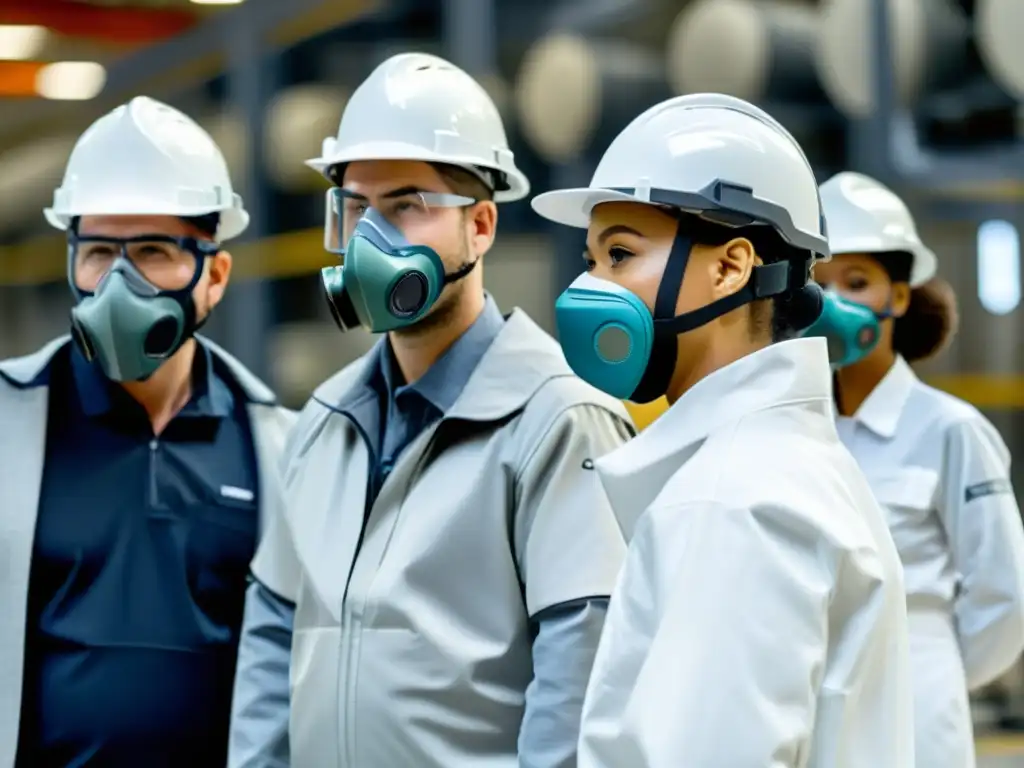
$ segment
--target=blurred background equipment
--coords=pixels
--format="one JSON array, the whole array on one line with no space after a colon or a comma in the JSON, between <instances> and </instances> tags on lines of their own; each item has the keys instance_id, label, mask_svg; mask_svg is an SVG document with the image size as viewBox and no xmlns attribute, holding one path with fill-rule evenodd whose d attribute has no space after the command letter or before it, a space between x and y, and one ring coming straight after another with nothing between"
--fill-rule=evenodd
<instances>
[{"instance_id":1,"label":"blurred background equipment","mask_svg":"<svg viewBox=\"0 0 1024 768\"><path fill-rule=\"evenodd\" d=\"M318 270L334 258L322 251L323 178L303 165L332 133L352 91L377 63L397 51L418 50L443 55L478 77L499 106L518 162L538 193L555 186L586 184L609 140L643 109L675 92L720 91L751 100L775 114L805 147L820 179L846 168L875 175L912 203L923 236L939 255L941 272L959 291L962 332L948 353L921 371L929 380L984 409L1018 457L1024 453L1024 341L1019 230L1024 220L1024 3L1020 0L192 0L0 0L0 356L24 353L66 330L70 296L66 285L64 241L42 219L76 136L98 115L140 93L159 98L195 116L218 140L254 220L246 238L234 245L236 283L207 330L275 386L287 403L298 405L318 382L371 346L368 333L337 334L319 292ZM546 227L524 201L501 208L501 236L486 260L486 283L504 308L520 305L551 331L553 299L581 269L582 233ZM998 697L978 698L978 728L1024 723L1024 686L1017 680ZM633 410L642 424L658 416L663 404ZM1024 461L1014 467L1019 495L1024 493ZM1010 742L993 742L993 749L1016 750Z\"/></svg>"},{"instance_id":2,"label":"blurred background equipment","mask_svg":"<svg viewBox=\"0 0 1024 768\"><path fill-rule=\"evenodd\" d=\"M551 163L564 163L577 160L589 154L598 156L629 121L649 106L668 97L661 56L631 42L613 39L590 40L582 36L558 33L540 40L526 52L519 70L516 83L518 115L524 136L541 158Z\"/></svg>"},{"instance_id":3,"label":"blurred background equipment","mask_svg":"<svg viewBox=\"0 0 1024 768\"><path fill-rule=\"evenodd\" d=\"M723 92L754 102L820 103L823 99L823 91L815 72L813 54L819 26L819 11L813 2L797 0L693 0L680 11L669 32L666 53L668 76L674 93Z\"/></svg>"},{"instance_id":4,"label":"blurred background equipment","mask_svg":"<svg viewBox=\"0 0 1024 768\"><path fill-rule=\"evenodd\" d=\"M892 75L898 106L913 109L927 92L962 82L971 75L973 69L969 64L969 27L965 13L957 0L886 0L885 6L889 19L889 45L892 57ZM833 102L849 117L864 118L879 109L875 69L876 59L868 54L877 44L875 9L873 3L862 0L823 0L819 10L820 18L816 52L817 70L823 85Z\"/></svg>"}]
</instances>

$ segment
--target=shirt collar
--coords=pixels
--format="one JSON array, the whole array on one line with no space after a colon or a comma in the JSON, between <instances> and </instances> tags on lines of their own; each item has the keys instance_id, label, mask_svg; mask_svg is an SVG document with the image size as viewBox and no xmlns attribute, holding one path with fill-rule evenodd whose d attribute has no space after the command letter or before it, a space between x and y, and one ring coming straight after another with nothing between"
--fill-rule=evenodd
<instances>
[{"instance_id":1,"label":"shirt collar","mask_svg":"<svg viewBox=\"0 0 1024 768\"><path fill-rule=\"evenodd\" d=\"M72 345L71 359L74 382L86 415L92 417L100 416L124 407L132 407L137 404L122 388L105 377L97 363L91 363L86 360L77 345ZM198 341L192 376L193 396L178 415L223 418L229 415L233 406L233 399L229 386L215 374L211 352Z\"/></svg>"},{"instance_id":2,"label":"shirt collar","mask_svg":"<svg viewBox=\"0 0 1024 768\"><path fill-rule=\"evenodd\" d=\"M400 373L389 343L381 346L380 374L387 393L393 397L408 391L414 391L442 413L448 412L455 403L478 364L504 326L505 320L493 299L487 294L483 310L474 322L427 371L423 376L411 385L396 385L400 378Z\"/></svg>"},{"instance_id":3,"label":"shirt collar","mask_svg":"<svg viewBox=\"0 0 1024 768\"><path fill-rule=\"evenodd\" d=\"M663 487L710 434L757 412L786 405L816 410L830 420L832 412L832 384L826 344L824 338L804 338L776 343L744 357L708 375L689 390L659 418L628 443L597 461L596 467L615 510L643 510L651 503Z\"/></svg>"},{"instance_id":4,"label":"shirt collar","mask_svg":"<svg viewBox=\"0 0 1024 768\"><path fill-rule=\"evenodd\" d=\"M897 356L894 363L886 374L862 403L852 418L866 427L880 437L888 439L895 435L899 419L917 379L911 367L901 356Z\"/></svg>"}]
</instances>

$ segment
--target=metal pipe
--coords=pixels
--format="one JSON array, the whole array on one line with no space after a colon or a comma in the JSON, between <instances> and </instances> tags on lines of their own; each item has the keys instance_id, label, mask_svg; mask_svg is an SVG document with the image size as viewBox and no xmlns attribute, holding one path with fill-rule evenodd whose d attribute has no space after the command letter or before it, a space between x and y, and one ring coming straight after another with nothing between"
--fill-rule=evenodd
<instances>
[{"instance_id":1,"label":"metal pipe","mask_svg":"<svg viewBox=\"0 0 1024 768\"><path fill-rule=\"evenodd\" d=\"M262 238L272 231L269 187L262 159L264 118L271 91L271 63L277 61L276 54L270 62L263 48L263 37L257 25L250 20L229 29L227 39L229 108L240 115L249 132L245 142L245 167L240 179L236 181L251 217L250 226L240 240L244 242ZM272 318L269 298L270 286L262 280L241 281L230 288L214 320L222 320L226 344L233 354L260 378L270 382L268 347Z\"/></svg>"},{"instance_id":2,"label":"metal pipe","mask_svg":"<svg viewBox=\"0 0 1024 768\"><path fill-rule=\"evenodd\" d=\"M970 32L966 16L955 0L887 0L882 4L860 0L826 0L821 9L821 21L815 57L816 68L824 89L838 109L851 118L865 118L875 109L879 96L875 87L878 82L871 68L879 61L866 52L880 50L876 37L881 16L886 17L885 65L893 82L894 104L907 108L913 107L921 96L939 89L954 87L976 72L969 55Z\"/></svg>"},{"instance_id":3,"label":"metal pipe","mask_svg":"<svg viewBox=\"0 0 1024 768\"><path fill-rule=\"evenodd\" d=\"M977 0L974 17L974 32L979 53L989 73L1004 88L1015 95L1017 99L1024 100L1024 58L1021 54L1021 31L1024 27L1024 3L1019 0Z\"/></svg>"},{"instance_id":4,"label":"metal pipe","mask_svg":"<svg viewBox=\"0 0 1024 768\"><path fill-rule=\"evenodd\" d=\"M590 40L573 35L556 34L542 40L526 53L517 76L516 89L517 114L522 131L537 153L549 162L562 163L578 160L592 147L604 148L625 125L644 110L670 96L661 56L642 47L616 40Z\"/></svg>"},{"instance_id":5,"label":"metal pipe","mask_svg":"<svg viewBox=\"0 0 1024 768\"><path fill-rule=\"evenodd\" d=\"M474 76L493 73L496 68L497 34L495 0L445 0L442 12L444 42L448 59Z\"/></svg>"},{"instance_id":6,"label":"metal pipe","mask_svg":"<svg viewBox=\"0 0 1024 768\"><path fill-rule=\"evenodd\" d=\"M670 83L676 93L721 92L756 102L768 100L790 103L824 103L825 95L814 70L813 51L818 29L818 13L815 4L801 0L697 0L678 14L669 32L666 55Z\"/></svg>"}]
</instances>

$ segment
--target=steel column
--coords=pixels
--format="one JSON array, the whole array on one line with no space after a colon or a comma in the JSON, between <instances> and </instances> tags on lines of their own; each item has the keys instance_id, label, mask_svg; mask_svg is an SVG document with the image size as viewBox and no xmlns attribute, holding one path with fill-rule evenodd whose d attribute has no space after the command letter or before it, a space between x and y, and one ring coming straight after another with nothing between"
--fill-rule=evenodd
<instances>
[{"instance_id":1,"label":"steel column","mask_svg":"<svg viewBox=\"0 0 1024 768\"><path fill-rule=\"evenodd\" d=\"M444 0L443 11L444 43L448 59L475 77L492 74L496 71L497 55L497 20L495 0Z\"/></svg>"},{"instance_id":2,"label":"steel column","mask_svg":"<svg viewBox=\"0 0 1024 768\"><path fill-rule=\"evenodd\" d=\"M250 225L240 242L260 239L272 232L270 190L262 159L265 113L271 94L276 54L267 55L262 33L250 19L241 19L238 25L227 30L228 88L227 108L238 112L247 128L245 169L240 179L233 179L251 217ZM258 376L272 385L268 351L269 334L273 321L270 303L271 285L259 279L238 282L230 286L216 319L221 322L226 347Z\"/></svg>"}]
</instances>

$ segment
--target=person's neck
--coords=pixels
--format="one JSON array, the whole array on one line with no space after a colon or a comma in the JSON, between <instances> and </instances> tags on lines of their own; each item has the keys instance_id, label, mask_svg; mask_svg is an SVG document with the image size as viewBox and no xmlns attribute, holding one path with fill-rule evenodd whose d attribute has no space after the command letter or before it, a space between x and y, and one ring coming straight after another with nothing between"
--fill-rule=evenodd
<instances>
[{"instance_id":1,"label":"person's neck","mask_svg":"<svg viewBox=\"0 0 1024 768\"><path fill-rule=\"evenodd\" d=\"M835 402L840 415L848 417L853 416L890 370L896 359L895 353L885 349L882 353L870 355L856 364L839 369L836 373Z\"/></svg>"},{"instance_id":2,"label":"person's neck","mask_svg":"<svg viewBox=\"0 0 1024 768\"><path fill-rule=\"evenodd\" d=\"M481 291L464 292L459 302L427 328L407 330L403 332L390 332L389 338L395 359L407 383L413 383L423 376L430 368L474 323L483 311L485 304L485 294Z\"/></svg>"},{"instance_id":3,"label":"person's neck","mask_svg":"<svg viewBox=\"0 0 1024 768\"><path fill-rule=\"evenodd\" d=\"M730 342L723 340L712 340L704 346L704 350L695 364L677 372L670 385L666 398L671 406L700 381L709 375L745 357L769 346L770 341L766 340L760 341L744 338Z\"/></svg>"},{"instance_id":4,"label":"person's neck","mask_svg":"<svg viewBox=\"0 0 1024 768\"><path fill-rule=\"evenodd\" d=\"M171 357L164 362L153 375L144 381L125 382L121 384L125 391L143 407L148 415L155 435L159 435L188 402L192 394L192 372L196 351L196 343L194 339L190 339Z\"/></svg>"}]
</instances>

